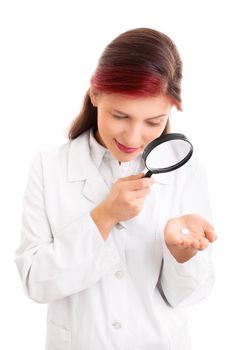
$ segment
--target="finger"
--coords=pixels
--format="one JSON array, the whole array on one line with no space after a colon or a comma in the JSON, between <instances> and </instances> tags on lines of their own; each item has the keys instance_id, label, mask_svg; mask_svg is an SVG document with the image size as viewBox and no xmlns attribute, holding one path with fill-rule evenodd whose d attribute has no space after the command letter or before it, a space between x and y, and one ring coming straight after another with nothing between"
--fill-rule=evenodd
<instances>
[{"instance_id":1,"label":"finger","mask_svg":"<svg viewBox=\"0 0 233 350\"><path fill-rule=\"evenodd\" d=\"M150 187L148 187L144 189L131 192L133 197L133 198L138 199L142 199L146 197L150 191Z\"/></svg>"},{"instance_id":2,"label":"finger","mask_svg":"<svg viewBox=\"0 0 233 350\"><path fill-rule=\"evenodd\" d=\"M140 179L125 181L120 183L120 186L126 190L131 191L136 191L141 190L147 188L154 183L154 182L153 178L140 178Z\"/></svg>"},{"instance_id":3,"label":"finger","mask_svg":"<svg viewBox=\"0 0 233 350\"><path fill-rule=\"evenodd\" d=\"M131 182L132 188L132 190L136 190L137 191L142 189L147 188L153 184L154 184L155 180L152 178L145 178L145 177L141 179L138 179L134 181Z\"/></svg>"},{"instance_id":4,"label":"finger","mask_svg":"<svg viewBox=\"0 0 233 350\"><path fill-rule=\"evenodd\" d=\"M122 184L120 185L125 187L123 188L126 188L130 190L139 190L149 186L155 182L153 178L146 178L144 177L144 173L138 173L140 174L132 175L118 179L116 182Z\"/></svg>"},{"instance_id":5,"label":"finger","mask_svg":"<svg viewBox=\"0 0 233 350\"><path fill-rule=\"evenodd\" d=\"M140 174L132 175L118 179L119 182L123 182L135 180L139 179L144 177L144 173L138 173Z\"/></svg>"},{"instance_id":6,"label":"finger","mask_svg":"<svg viewBox=\"0 0 233 350\"><path fill-rule=\"evenodd\" d=\"M207 248L209 244L209 240L203 237L199 239L183 238L182 244L183 248L193 248L199 250L203 250Z\"/></svg>"},{"instance_id":7,"label":"finger","mask_svg":"<svg viewBox=\"0 0 233 350\"><path fill-rule=\"evenodd\" d=\"M190 247L194 248L198 250L203 250L207 248L209 244L209 242L206 238L202 238L198 240L197 239L193 239L190 243Z\"/></svg>"},{"instance_id":8,"label":"finger","mask_svg":"<svg viewBox=\"0 0 233 350\"><path fill-rule=\"evenodd\" d=\"M177 239L177 244L175 244L178 248L185 249L191 249L189 248L199 250L200 246L200 242L197 240L193 240L185 238L182 239L181 239L178 241Z\"/></svg>"},{"instance_id":9,"label":"finger","mask_svg":"<svg viewBox=\"0 0 233 350\"><path fill-rule=\"evenodd\" d=\"M187 238L182 238L182 247L185 248L190 248L192 245L192 241L194 241Z\"/></svg>"},{"instance_id":10,"label":"finger","mask_svg":"<svg viewBox=\"0 0 233 350\"><path fill-rule=\"evenodd\" d=\"M193 241L192 239L191 246L193 248L199 250L199 249L201 245L200 241L199 241L195 239Z\"/></svg>"},{"instance_id":11,"label":"finger","mask_svg":"<svg viewBox=\"0 0 233 350\"><path fill-rule=\"evenodd\" d=\"M205 228L204 231L206 237L209 241L210 242L214 242L217 238L217 236L214 229L212 225L208 223Z\"/></svg>"},{"instance_id":12,"label":"finger","mask_svg":"<svg viewBox=\"0 0 233 350\"><path fill-rule=\"evenodd\" d=\"M205 238L202 238L199 240L200 244L199 250L203 250L207 248L209 244L209 240Z\"/></svg>"},{"instance_id":13,"label":"finger","mask_svg":"<svg viewBox=\"0 0 233 350\"><path fill-rule=\"evenodd\" d=\"M183 238L182 243L182 247L186 249L187 248L193 248L199 250L201 246L200 241L196 239L188 238Z\"/></svg>"},{"instance_id":14,"label":"finger","mask_svg":"<svg viewBox=\"0 0 233 350\"><path fill-rule=\"evenodd\" d=\"M150 189L149 187L144 189L136 191L125 190L122 197L124 199L125 203L132 204L138 202L139 202L143 203L146 197L150 191Z\"/></svg>"}]
</instances>

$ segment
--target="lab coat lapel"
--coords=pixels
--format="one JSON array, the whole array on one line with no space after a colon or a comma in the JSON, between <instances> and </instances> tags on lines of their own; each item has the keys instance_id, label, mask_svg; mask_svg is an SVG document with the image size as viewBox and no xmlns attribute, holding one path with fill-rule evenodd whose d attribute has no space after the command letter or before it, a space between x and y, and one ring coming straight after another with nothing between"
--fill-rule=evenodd
<instances>
[{"instance_id":1,"label":"lab coat lapel","mask_svg":"<svg viewBox=\"0 0 233 350\"><path fill-rule=\"evenodd\" d=\"M90 154L89 139L89 132L85 132L76 139L71 141L69 146L68 165L68 181L71 182L80 181L84 181L84 185L82 190L82 194L89 200L96 204L100 203L102 201L109 191L108 187L102 178L92 159Z\"/></svg>"},{"instance_id":2,"label":"lab coat lapel","mask_svg":"<svg viewBox=\"0 0 233 350\"><path fill-rule=\"evenodd\" d=\"M97 168L94 166L90 168L90 176L86 179L84 187L82 193L85 197L91 201L96 204L100 203L106 196L108 194L109 190L107 186L101 177L99 172Z\"/></svg>"}]
</instances>

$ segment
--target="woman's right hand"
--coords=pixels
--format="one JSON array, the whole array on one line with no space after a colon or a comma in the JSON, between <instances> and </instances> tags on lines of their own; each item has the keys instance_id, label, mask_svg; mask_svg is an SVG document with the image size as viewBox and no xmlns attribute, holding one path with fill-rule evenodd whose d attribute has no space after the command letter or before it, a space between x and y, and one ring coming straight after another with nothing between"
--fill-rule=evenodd
<instances>
[{"instance_id":1,"label":"woman's right hand","mask_svg":"<svg viewBox=\"0 0 233 350\"><path fill-rule=\"evenodd\" d=\"M150 190L150 187L154 182L153 178L145 178L143 173L138 174L118 179L113 185L108 195L96 208L92 210L91 215L92 218L96 224L104 239L106 239L113 226L120 221L128 220L138 215L141 210L142 210L146 196L147 196Z\"/></svg>"}]
</instances>

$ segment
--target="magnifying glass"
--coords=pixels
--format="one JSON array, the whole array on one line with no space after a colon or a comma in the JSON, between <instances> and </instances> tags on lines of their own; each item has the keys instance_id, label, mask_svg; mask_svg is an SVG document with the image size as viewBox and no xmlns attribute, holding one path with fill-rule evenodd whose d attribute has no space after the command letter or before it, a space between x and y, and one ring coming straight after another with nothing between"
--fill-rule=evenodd
<instances>
[{"instance_id":1,"label":"magnifying glass","mask_svg":"<svg viewBox=\"0 0 233 350\"><path fill-rule=\"evenodd\" d=\"M191 143L185 135L178 133L170 133L161 136L149 143L144 150L142 156L146 167L148 171L145 175L145 177L149 177L153 174L166 173L177 169L184 165L191 157L193 153L193 147Z\"/></svg>"}]
</instances>

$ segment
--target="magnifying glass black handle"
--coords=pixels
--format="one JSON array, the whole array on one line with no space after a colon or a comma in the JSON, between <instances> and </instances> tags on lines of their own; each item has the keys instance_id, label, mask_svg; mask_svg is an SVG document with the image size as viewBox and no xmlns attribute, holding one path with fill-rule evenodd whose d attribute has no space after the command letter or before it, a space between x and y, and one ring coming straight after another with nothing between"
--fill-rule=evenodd
<instances>
[{"instance_id":1,"label":"magnifying glass black handle","mask_svg":"<svg viewBox=\"0 0 233 350\"><path fill-rule=\"evenodd\" d=\"M145 175L144 177L148 177L146 178L150 177L152 177L150 176L154 173L153 172L149 170Z\"/></svg>"}]
</instances>

